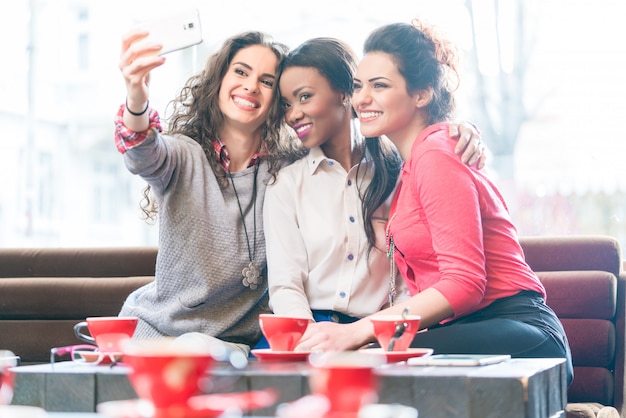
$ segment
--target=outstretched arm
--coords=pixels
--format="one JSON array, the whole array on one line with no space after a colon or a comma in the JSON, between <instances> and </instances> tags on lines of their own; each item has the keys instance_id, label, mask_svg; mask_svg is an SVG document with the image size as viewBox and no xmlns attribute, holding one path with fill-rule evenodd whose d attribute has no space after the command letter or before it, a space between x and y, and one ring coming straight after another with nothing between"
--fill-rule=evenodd
<instances>
[{"instance_id":1,"label":"outstretched arm","mask_svg":"<svg viewBox=\"0 0 626 418\"><path fill-rule=\"evenodd\" d=\"M124 126L135 132L145 131L149 126L149 111L147 113L149 94L150 71L164 63L166 59L155 53L163 47L159 44L141 41L148 35L147 31L133 30L122 37L122 48L119 67L124 79L127 91L126 102L126 108L123 117Z\"/></svg>"}]
</instances>

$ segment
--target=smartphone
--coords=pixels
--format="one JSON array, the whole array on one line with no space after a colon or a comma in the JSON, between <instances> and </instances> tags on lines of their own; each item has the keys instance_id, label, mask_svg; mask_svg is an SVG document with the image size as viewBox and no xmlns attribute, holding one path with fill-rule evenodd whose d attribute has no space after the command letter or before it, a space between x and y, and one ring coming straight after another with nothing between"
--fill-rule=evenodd
<instances>
[{"instance_id":1,"label":"smartphone","mask_svg":"<svg viewBox=\"0 0 626 418\"><path fill-rule=\"evenodd\" d=\"M166 17L138 23L135 27L149 31L148 37L140 42L156 42L162 44L163 48L157 52L158 56L199 44L203 40L199 13L197 9L193 9L170 14Z\"/></svg>"},{"instance_id":2,"label":"smartphone","mask_svg":"<svg viewBox=\"0 0 626 418\"><path fill-rule=\"evenodd\" d=\"M494 354L484 355L458 354L440 354L430 356L410 358L407 360L407 364L418 366L481 366L498 363L505 361L510 360L511 356L509 355L492 355Z\"/></svg>"}]
</instances>

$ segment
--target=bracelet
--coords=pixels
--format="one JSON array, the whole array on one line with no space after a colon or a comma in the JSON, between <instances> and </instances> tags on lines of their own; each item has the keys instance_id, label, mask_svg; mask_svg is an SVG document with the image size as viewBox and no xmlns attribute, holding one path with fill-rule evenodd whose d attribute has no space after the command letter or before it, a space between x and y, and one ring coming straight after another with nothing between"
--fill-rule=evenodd
<instances>
[{"instance_id":1,"label":"bracelet","mask_svg":"<svg viewBox=\"0 0 626 418\"><path fill-rule=\"evenodd\" d=\"M126 100L126 110L132 115L138 117L144 115L147 111L149 107L149 100L147 101L146 106L141 112L137 113L130 110L128 106L127 99Z\"/></svg>"}]
</instances>

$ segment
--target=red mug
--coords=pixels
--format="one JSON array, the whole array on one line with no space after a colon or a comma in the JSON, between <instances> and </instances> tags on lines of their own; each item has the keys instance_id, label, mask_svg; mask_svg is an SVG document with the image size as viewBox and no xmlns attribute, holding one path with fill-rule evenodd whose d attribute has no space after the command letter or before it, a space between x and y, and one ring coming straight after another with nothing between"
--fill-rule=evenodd
<instances>
[{"instance_id":1,"label":"red mug","mask_svg":"<svg viewBox=\"0 0 626 418\"><path fill-rule=\"evenodd\" d=\"M409 347L419 328L421 320L421 316L417 315L409 315L404 318L400 315L387 315L379 314L371 317L370 320L373 324L375 336L383 351L389 351L389 341L393 338L397 331L401 331L393 344L393 351L406 351Z\"/></svg>"},{"instance_id":2,"label":"red mug","mask_svg":"<svg viewBox=\"0 0 626 418\"><path fill-rule=\"evenodd\" d=\"M327 398L330 404L330 410L326 416L332 417L347 416L355 416L364 405L372 404L378 401L378 378L374 371L375 367L384 364L385 360L380 357L352 351L354 352L334 352L312 353L309 357L309 363L313 366L310 371L309 382L311 392L315 395L321 395Z\"/></svg>"},{"instance_id":3,"label":"red mug","mask_svg":"<svg viewBox=\"0 0 626 418\"><path fill-rule=\"evenodd\" d=\"M107 316L103 317L89 317L84 321L77 323L74 327L75 334L79 339L97 345L100 351L113 352L121 352L121 342L132 338L138 322L138 317L128 317ZM86 327L89 331L89 335L82 332Z\"/></svg>"},{"instance_id":4,"label":"red mug","mask_svg":"<svg viewBox=\"0 0 626 418\"><path fill-rule=\"evenodd\" d=\"M0 405L10 405L13 396L14 382L14 374L10 368L20 365L20 357L15 355L14 353L8 350L0 350Z\"/></svg>"},{"instance_id":5,"label":"red mug","mask_svg":"<svg viewBox=\"0 0 626 418\"><path fill-rule=\"evenodd\" d=\"M124 363L130 367L129 380L138 397L153 403L156 412L154 417L168 417L175 416L177 411L185 411L189 398L201 392L202 382L208 378L208 372L214 361L210 349L201 345L194 347L170 337L164 337L151 340L131 340L124 342L122 350Z\"/></svg>"},{"instance_id":6,"label":"red mug","mask_svg":"<svg viewBox=\"0 0 626 418\"><path fill-rule=\"evenodd\" d=\"M270 348L274 351L293 351L297 345L308 326L308 319L304 318L282 316L271 314L259 314L259 321L260 327L269 344Z\"/></svg>"}]
</instances>

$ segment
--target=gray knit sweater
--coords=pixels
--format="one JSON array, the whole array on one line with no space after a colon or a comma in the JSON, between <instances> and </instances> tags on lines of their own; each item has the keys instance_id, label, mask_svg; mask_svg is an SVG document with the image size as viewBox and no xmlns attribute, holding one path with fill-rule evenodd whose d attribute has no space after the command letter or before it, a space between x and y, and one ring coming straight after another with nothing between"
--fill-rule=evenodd
<instances>
[{"instance_id":1,"label":"gray knit sweater","mask_svg":"<svg viewBox=\"0 0 626 418\"><path fill-rule=\"evenodd\" d=\"M258 313L269 312L268 303L266 257L262 210L268 176L267 164L262 162L258 172L256 206L256 235L254 231L254 212L252 198L254 167L232 175L245 217L250 246L264 277L256 290L243 285L242 269L249 264L249 254L239 209L233 188L221 189L200 145L188 137L156 134L124 154L126 166L131 173L139 175L149 183L157 198L159 225L159 241L155 281L136 290L126 300L119 315L137 315L140 319L135 338L148 338L160 336L177 336L189 332L201 332L223 340L253 346L261 335L258 323Z\"/></svg>"}]
</instances>

